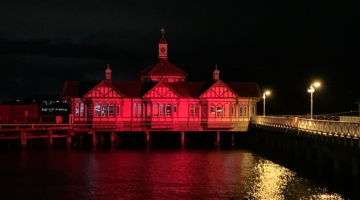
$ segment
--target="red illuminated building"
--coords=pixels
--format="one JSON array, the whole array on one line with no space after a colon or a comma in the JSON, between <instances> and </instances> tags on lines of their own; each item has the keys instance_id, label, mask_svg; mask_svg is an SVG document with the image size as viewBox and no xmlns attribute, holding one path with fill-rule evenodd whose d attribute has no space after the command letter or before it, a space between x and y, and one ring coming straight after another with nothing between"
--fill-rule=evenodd
<instances>
[{"instance_id":1,"label":"red illuminated building","mask_svg":"<svg viewBox=\"0 0 360 200\"><path fill-rule=\"evenodd\" d=\"M38 104L34 103L36 104L0 104L0 123L6 124L7 123L20 123L37 122L39 119L39 108Z\"/></svg>"},{"instance_id":2,"label":"red illuminated building","mask_svg":"<svg viewBox=\"0 0 360 200\"><path fill-rule=\"evenodd\" d=\"M159 42L158 56L159 60L138 73L140 81L128 82L118 82L111 79L112 70L108 66L105 72L105 79L99 83L72 81L67 81L63 87L62 98L71 104L70 123L79 124L88 124L93 127L115 127L119 130L130 131L202 131L211 130L234 131L246 131L251 116L256 115L257 108L256 104L261 98L260 90L257 83L249 82L223 82L220 78L220 71L215 67L212 82L186 82L187 73L168 61L168 44L164 36L164 29L161 29L162 37Z\"/></svg>"}]
</instances>

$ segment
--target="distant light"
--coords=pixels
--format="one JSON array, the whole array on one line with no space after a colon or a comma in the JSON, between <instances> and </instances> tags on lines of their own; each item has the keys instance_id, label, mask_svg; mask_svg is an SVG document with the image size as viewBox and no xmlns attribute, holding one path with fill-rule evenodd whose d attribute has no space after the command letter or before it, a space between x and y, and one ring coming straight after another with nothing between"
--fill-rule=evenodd
<instances>
[{"instance_id":1,"label":"distant light","mask_svg":"<svg viewBox=\"0 0 360 200\"><path fill-rule=\"evenodd\" d=\"M270 95L272 93L270 91L266 91L265 93L266 95Z\"/></svg>"},{"instance_id":2,"label":"distant light","mask_svg":"<svg viewBox=\"0 0 360 200\"><path fill-rule=\"evenodd\" d=\"M58 103L60 101L55 101Z\"/></svg>"},{"instance_id":3,"label":"distant light","mask_svg":"<svg viewBox=\"0 0 360 200\"><path fill-rule=\"evenodd\" d=\"M20 100L18 99L15 101L20 102Z\"/></svg>"}]
</instances>

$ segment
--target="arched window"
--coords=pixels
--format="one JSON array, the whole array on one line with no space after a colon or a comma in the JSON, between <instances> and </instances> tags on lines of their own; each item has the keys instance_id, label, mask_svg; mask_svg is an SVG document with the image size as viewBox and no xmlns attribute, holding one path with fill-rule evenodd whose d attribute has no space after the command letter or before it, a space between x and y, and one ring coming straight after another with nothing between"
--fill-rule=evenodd
<instances>
[{"instance_id":1,"label":"arched window","mask_svg":"<svg viewBox=\"0 0 360 200\"><path fill-rule=\"evenodd\" d=\"M216 116L218 117L222 117L223 115L222 105L220 104L218 104L216 108Z\"/></svg>"},{"instance_id":2,"label":"arched window","mask_svg":"<svg viewBox=\"0 0 360 200\"><path fill-rule=\"evenodd\" d=\"M199 117L199 108L198 104L195 104L194 111L194 115L195 117Z\"/></svg>"},{"instance_id":3,"label":"arched window","mask_svg":"<svg viewBox=\"0 0 360 200\"><path fill-rule=\"evenodd\" d=\"M229 104L225 104L224 109L224 117L229 117L229 110L230 112L229 108Z\"/></svg>"},{"instance_id":4,"label":"arched window","mask_svg":"<svg viewBox=\"0 0 360 200\"><path fill-rule=\"evenodd\" d=\"M102 106L102 112L101 116L102 116L106 117L108 114L108 107L107 103L103 103Z\"/></svg>"},{"instance_id":5,"label":"arched window","mask_svg":"<svg viewBox=\"0 0 360 200\"><path fill-rule=\"evenodd\" d=\"M79 117L79 103L76 103L75 106L75 117Z\"/></svg>"},{"instance_id":6,"label":"arched window","mask_svg":"<svg viewBox=\"0 0 360 200\"><path fill-rule=\"evenodd\" d=\"M204 104L202 106L202 117L207 117L207 111L208 113L207 109L207 106L208 105Z\"/></svg>"},{"instance_id":7,"label":"arched window","mask_svg":"<svg viewBox=\"0 0 360 200\"><path fill-rule=\"evenodd\" d=\"M114 103L110 103L109 106L109 116L113 117L114 115Z\"/></svg>"},{"instance_id":8,"label":"arched window","mask_svg":"<svg viewBox=\"0 0 360 200\"><path fill-rule=\"evenodd\" d=\"M193 104L190 104L190 117L193 117L194 115L194 108Z\"/></svg>"},{"instance_id":9,"label":"arched window","mask_svg":"<svg viewBox=\"0 0 360 200\"><path fill-rule=\"evenodd\" d=\"M166 114L166 116L169 117L171 116L171 104L169 103L166 104L166 110L165 108Z\"/></svg>"},{"instance_id":10,"label":"arched window","mask_svg":"<svg viewBox=\"0 0 360 200\"><path fill-rule=\"evenodd\" d=\"M146 117L151 117L151 103L147 103L146 110Z\"/></svg>"},{"instance_id":11,"label":"arched window","mask_svg":"<svg viewBox=\"0 0 360 200\"><path fill-rule=\"evenodd\" d=\"M133 103L133 117L137 117L137 103Z\"/></svg>"},{"instance_id":12,"label":"arched window","mask_svg":"<svg viewBox=\"0 0 360 200\"><path fill-rule=\"evenodd\" d=\"M120 104L117 104L117 108L116 113L117 116L121 116L121 111Z\"/></svg>"},{"instance_id":13,"label":"arched window","mask_svg":"<svg viewBox=\"0 0 360 200\"><path fill-rule=\"evenodd\" d=\"M235 117L236 113L235 115L235 106L236 105L232 104L231 112L231 116L234 117Z\"/></svg>"},{"instance_id":14,"label":"arched window","mask_svg":"<svg viewBox=\"0 0 360 200\"><path fill-rule=\"evenodd\" d=\"M138 103L137 108L137 117L141 117L142 115L142 104L140 103Z\"/></svg>"},{"instance_id":15,"label":"arched window","mask_svg":"<svg viewBox=\"0 0 360 200\"><path fill-rule=\"evenodd\" d=\"M210 106L210 115L209 116L211 117L215 117L215 106L216 105L212 104Z\"/></svg>"},{"instance_id":16,"label":"arched window","mask_svg":"<svg viewBox=\"0 0 360 200\"><path fill-rule=\"evenodd\" d=\"M100 103L95 103L95 108L94 106L95 112L95 116L98 117L100 116L100 111L101 107L100 109Z\"/></svg>"},{"instance_id":17,"label":"arched window","mask_svg":"<svg viewBox=\"0 0 360 200\"><path fill-rule=\"evenodd\" d=\"M177 105L175 102L173 105L173 114L174 112L173 116L176 117L177 117Z\"/></svg>"},{"instance_id":18,"label":"arched window","mask_svg":"<svg viewBox=\"0 0 360 200\"><path fill-rule=\"evenodd\" d=\"M153 109L152 112L154 117L158 117L159 115L158 116L159 112L158 103L154 103L153 105Z\"/></svg>"},{"instance_id":19,"label":"arched window","mask_svg":"<svg viewBox=\"0 0 360 200\"><path fill-rule=\"evenodd\" d=\"M243 116L243 106L241 104L239 107L239 117Z\"/></svg>"},{"instance_id":20,"label":"arched window","mask_svg":"<svg viewBox=\"0 0 360 200\"><path fill-rule=\"evenodd\" d=\"M89 104L88 107L88 117L92 117L93 108L93 104Z\"/></svg>"},{"instance_id":21,"label":"arched window","mask_svg":"<svg viewBox=\"0 0 360 200\"><path fill-rule=\"evenodd\" d=\"M83 102L81 103L80 104L80 117L84 117L85 111L85 106Z\"/></svg>"},{"instance_id":22,"label":"arched window","mask_svg":"<svg viewBox=\"0 0 360 200\"><path fill-rule=\"evenodd\" d=\"M165 104L164 103L160 103L159 110L159 116L164 117L165 109Z\"/></svg>"}]
</instances>

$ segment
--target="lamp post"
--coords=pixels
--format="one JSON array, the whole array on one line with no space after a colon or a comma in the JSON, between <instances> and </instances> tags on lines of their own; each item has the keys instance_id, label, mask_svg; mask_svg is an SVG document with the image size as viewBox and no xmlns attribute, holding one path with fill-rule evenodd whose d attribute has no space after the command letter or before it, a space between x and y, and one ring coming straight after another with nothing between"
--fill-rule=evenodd
<instances>
[{"instance_id":1,"label":"lamp post","mask_svg":"<svg viewBox=\"0 0 360 200\"><path fill-rule=\"evenodd\" d=\"M314 82L316 83L311 84L309 89L308 90L308 91L311 95L311 102L310 100L311 104L311 107L310 118L313 119L313 93L315 92L315 88L320 87L320 83L318 82Z\"/></svg>"},{"instance_id":2,"label":"lamp post","mask_svg":"<svg viewBox=\"0 0 360 200\"><path fill-rule=\"evenodd\" d=\"M271 92L267 90L267 92L266 90L263 94L263 115L265 118L265 100L267 95L268 97L271 93Z\"/></svg>"}]
</instances>

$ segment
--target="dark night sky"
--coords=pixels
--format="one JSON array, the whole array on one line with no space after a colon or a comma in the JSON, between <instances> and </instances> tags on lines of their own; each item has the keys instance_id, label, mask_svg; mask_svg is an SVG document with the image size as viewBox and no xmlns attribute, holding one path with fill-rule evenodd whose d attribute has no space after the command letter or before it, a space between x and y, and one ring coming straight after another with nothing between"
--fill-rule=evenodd
<instances>
[{"instance_id":1,"label":"dark night sky","mask_svg":"<svg viewBox=\"0 0 360 200\"><path fill-rule=\"evenodd\" d=\"M321 80L323 87L315 92L315 114L344 112L357 109L353 102L360 97L359 38L360 15L358 13L359 5L344 1L339 2L306 0L298 1L270 1L266 0L250 1L172 1L145 0L131 1L81 1L37 1L1 0L0 5L0 101L18 98L46 95L59 95L65 80L103 80L106 63L110 63L114 80L138 80L135 73L157 60L157 43L161 37L160 30L164 26L169 47L169 61L188 72L190 81L203 81L212 79L212 71L216 62L221 72L221 79L225 81L254 81L259 83L261 88L270 88L274 93L267 101L267 113L272 114L305 114L309 112L310 96L306 91L313 80Z\"/></svg>"}]
</instances>

